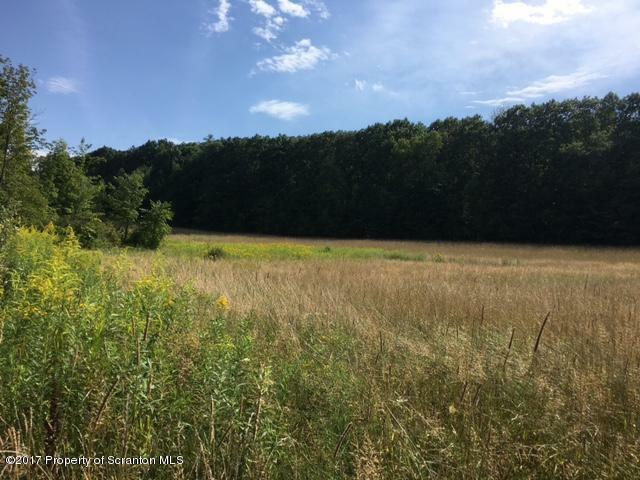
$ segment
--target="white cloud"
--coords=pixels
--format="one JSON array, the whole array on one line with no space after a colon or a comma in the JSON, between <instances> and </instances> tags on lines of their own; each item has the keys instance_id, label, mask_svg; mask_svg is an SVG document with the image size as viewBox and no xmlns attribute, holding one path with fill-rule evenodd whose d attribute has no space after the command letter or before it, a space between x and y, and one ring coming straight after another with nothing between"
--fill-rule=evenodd
<instances>
[{"instance_id":1,"label":"white cloud","mask_svg":"<svg viewBox=\"0 0 640 480\"><path fill-rule=\"evenodd\" d=\"M208 33L210 35L215 32L216 33L222 33L227 32L230 28L230 21L229 14L231 6L229 0L220 0L217 9L212 12L217 17L217 21L213 23L206 24L205 29Z\"/></svg>"},{"instance_id":2,"label":"white cloud","mask_svg":"<svg viewBox=\"0 0 640 480\"><path fill-rule=\"evenodd\" d=\"M526 99L515 97L504 97L506 98L501 98L485 100L479 100L473 102L480 105L499 107L512 104L523 103Z\"/></svg>"},{"instance_id":3,"label":"white cloud","mask_svg":"<svg viewBox=\"0 0 640 480\"><path fill-rule=\"evenodd\" d=\"M274 100L270 100L268 101L263 101L250 107L249 111L253 114L260 113L265 114L278 119L289 121L301 116L306 116L310 115L309 106L293 102Z\"/></svg>"},{"instance_id":4,"label":"white cloud","mask_svg":"<svg viewBox=\"0 0 640 480\"><path fill-rule=\"evenodd\" d=\"M285 25L286 21L283 17L279 16L269 17L263 27L255 27L252 32L266 41L270 42L276 38Z\"/></svg>"},{"instance_id":5,"label":"white cloud","mask_svg":"<svg viewBox=\"0 0 640 480\"><path fill-rule=\"evenodd\" d=\"M371 84L366 80L354 79L354 85L355 89L360 92L371 91L377 93L383 93L387 94L391 96L397 96L398 94L397 92L387 89L385 85L380 82L376 82Z\"/></svg>"},{"instance_id":6,"label":"white cloud","mask_svg":"<svg viewBox=\"0 0 640 480\"><path fill-rule=\"evenodd\" d=\"M273 6L264 0L248 0L251 7L252 12L259 15L266 17L271 17L277 14L277 10Z\"/></svg>"},{"instance_id":7,"label":"white cloud","mask_svg":"<svg viewBox=\"0 0 640 480\"><path fill-rule=\"evenodd\" d=\"M331 15L326 5L323 1L319 0L305 0L304 3L314 9L319 16L324 20L329 19Z\"/></svg>"},{"instance_id":8,"label":"white cloud","mask_svg":"<svg viewBox=\"0 0 640 480\"><path fill-rule=\"evenodd\" d=\"M507 91L507 95L512 96L530 98L538 98L568 90L572 90L586 85L595 80L606 77L603 74L578 71L572 74L566 75L553 75L549 76L544 79L534 82L532 84L520 89Z\"/></svg>"},{"instance_id":9,"label":"white cloud","mask_svg":"<svg viewBox=\"0 0 640 480\"><path fill-rule=\"evenodd\" d=\"M519 21L541 25L549 25L561 23L567 21L575 16L591 12L593 9L584 5L581 0L545 0L544 4L533 5L520 1L506 3L502 0L494 0L492 15L492 21L505 27L507 27L511 24Z\"/></svg>"},{"instance_id":10,"label":"white cloud","mask_svg":"<svg viewBox=\"0 0 640 480\"><path fill-rule=\"evenodd\" d=\"M536 81L525 87L518 89L511 89L506 92L506 96L503 98L473 101L477 104L491 106L502 106L517 103L522 103L532 99L549 96L563 92L571 91L586 86L595 80L606 78L605 75L593 72L578 71L571 74L565 75L552 75L540 80Z\"/></svg>"},{"instance_id":11,"label":"white cloud","mask_svg":"<svg viewBox=\"0 0 640 480\"><path fill-rule=\"evenodd\" d=\"M277 38L284 29L287 23L286 15L299 18L308 18L311 14L311 10L323 19L328 19L330 15L329 11L323 1L319 0L299 0L303 3L297 3L290 0L277 0L278 9L275 7L270 0L246 0L250 6L252 13L264 19L264 24L253 28L253 33L267 42L271 42Z\"/></svg>"},{"instance_id":12,"label":"white cloud","mask_svg":"<svg viewBox=\"0 0 640 480\"><path fill-rule=\"evenodd\" d=\"M304 39L297 42L294 46L286 48L284 54L265 59L259 62L257 66L260 70L265 71L284 73L294 73L301 70L311 70L315 68L319 62L335 58L330 49L326 47L314 47L309 39Z\"/></svg>"},{"instance_id":13,"label":"white cloud","mask_svg":"<svg viewBox=\"0 0 640 480\"><path fill-rule=\"evenodd\" d=\"M75 80L65 77L57 76L51 78L47 80L46 85L47 90L52 93L68 95L69 94L76 93L80 90L78 84Z\"/></svg>"},{"instance_id":14,"label":"white cloud","mask_svg":"<svg viewBox=\"0 0 640 480\"><path fill-rule=\"evenodd\" d=\"M281 16L280 16L275 8L264 0L249 0L250 5L253 13L266 18L265 26L253 28L253 33L268 42L275 40L287 21Z\"/></svg>"},{"instance_id":15,"label":"white cloud","mask_svg":"<svg viewBox=\"0 0 640 480\"><path fill-rule=\"evenodd\" d=\"M549 95L559 100L584 95L601 96L612 90L625 94L636 89L640 75L640 11L637 0L584 0L579 4L593 11L589 14L581 14L554 26L543 26L519 21L504 29L490 21L494 0L478 1L446 2L438 8L441 14L433 18L433 3L422 0L403 0L392 2L367 2L370 8L360 21L355 23L338 51L351 51L351 58L344 55L332 67L348 80L351 93L365 95L355 90L354 78L369 80L369 87L375 81L382 81L387 87L398 89L401 106L396 111L391 103L383 105L391 111L386 116L420 116L420 111L431 110L438 116L446 116L467 105L478 107L478 112L493 108L473 103L475 99L490 104L529 103L534 100L506 93L521 90L553 74L562 76L576 72L605 73L608 79L594 80L584 86ZM546 5L547 0L520 0L519 4ZM462 2L469 7L463 16L459 12ZM466 91L477 91L477 96L460 94ZM518 0L504 0L502 4L513 3Z\"/></svg>"},{"instance_id":16,"label":"white cloud","mask_svg":"<svg viewBox=\"0 0 640 480\"><path fill-rule=\"evenodd\" d=\"M290 0L278 0L279 9L284 13L296 17L305 18L309 16L310 12L302 5L295 3Z\"/></svg>"},{"instance_id":17,"label":"white cloud","mask_svg":"<svg viewBox=\"0 0 640 480\"><path fill-rule=\"evenodd\" d=\"M355 89L359 91L363 91L366 89L367 85L367 81L366 80L362 80L356 79L354 81Z\"/></svg>"}]
</instances>

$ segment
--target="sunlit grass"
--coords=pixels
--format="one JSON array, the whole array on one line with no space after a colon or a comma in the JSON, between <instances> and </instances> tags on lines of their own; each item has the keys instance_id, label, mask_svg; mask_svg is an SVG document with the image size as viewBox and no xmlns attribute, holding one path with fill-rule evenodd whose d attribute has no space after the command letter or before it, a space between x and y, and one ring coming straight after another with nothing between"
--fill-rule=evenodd
<instances>
[{"instance_id":1,"label":"sunlit grass","mask_svg":"<svg viewBox=\"0 0 640 480\"><path fill-rule=\"evenodd\" d=\"M12 280L0 300L2 381L6 388L0 390L0 450L40 455L47 446L69 454L184 454L186 463L177 469L66 470L64 478L257 479L366 479L489 478L640 479L640 332L640 256L636 250L402 243L207 236L172 236L161 253L133 250L93 255L31 231L6 256ZM389 261L388 252L410 252L427 261ZM48 445L46 431L61 411L55 445Z\"/></svg>"},{"instance_id":2,"label":"sunlit grass","mask_svg":"<svg viewBox=\"0 0 640 480\"><path fill-rule=\"evenodd\" d=\"M424 261L427 257L423 254L381 248L337 246L321 246L292 243L273 243L203 242L178 240L171 238L165 242L161 250L165 254L169 256L185 256L195 258L206 258L211 251L219 251L219 258L253 260L290 260L353 259L362 260L377 259L415 261Z\"/></svg>"},{"instance_id":3,"label":"sunlit grass","mask_svg":"<svg viewBox=\"0 0 640 480\"><path fill-rule=\"evenodd\" d=\"M223 262L212 262L199 255L165 257L174 279L206 293L225 292L236 315L254 317L253 330L262 360L272 366L278 402L288 410L287 423L296 447L289 451L279 478L572 478L637 478L640 474L640 357L636 346L640 343L640 309L636 308L640 283L639 250L566 247L438 243L325 240L302 239L309 252L330 248L394 250L422 255L428 263L391 262L377 256L361 262L315 255L285 256L266 262L258 256L244 261L229 255ZM296 243L290 239L197 235L173 236L181 241L243 248ZM141 269L152 257L139 256ZM541 333L541 325L549 313L549 320Z\"/></svg>"}]
</instances>

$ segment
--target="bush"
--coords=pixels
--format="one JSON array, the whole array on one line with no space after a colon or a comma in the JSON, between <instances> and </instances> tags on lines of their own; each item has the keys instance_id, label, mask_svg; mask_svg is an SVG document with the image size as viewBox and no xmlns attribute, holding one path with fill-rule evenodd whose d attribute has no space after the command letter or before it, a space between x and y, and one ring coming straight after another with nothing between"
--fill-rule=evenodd
<instances>
[{"instance_id":1,"label":"bush","mask_svg":"<svg viewBox=\"0 0 640 480\"><path fill-rule=\"evenodd\" d=\"M158 249L164 238L171 232L171 228L168 223L173 218L173 214L170 203L164 202L159 202L151 201L149 209L143 211L142 217L138 227L134 233L131 242L134 246L150 249Z\"/></svg>"},{"instance_id":2,"label":"bush","mask_svg":"<svg viewBox=\"0 0 640 480\"><path fill-rule=\"evenodd\" d=\"M227 253L222 247L216 246L217 247L212 247L207 253L206 257L211 260L215 261L223 259L227 257Z\"/></svg>"},{"instance_id":3,"label":"bush","mask_svg":"<svg viewBox=\"0 0 640 480\"><path fill-rule=\"evenodd\" d=\"M108 248L120 245L121 238L117 228L111 223L103 221L99 219L96 219L85 226L78 234L79 239L82 247L94 249L103 248Z\"/></svg>"}]
</instances>

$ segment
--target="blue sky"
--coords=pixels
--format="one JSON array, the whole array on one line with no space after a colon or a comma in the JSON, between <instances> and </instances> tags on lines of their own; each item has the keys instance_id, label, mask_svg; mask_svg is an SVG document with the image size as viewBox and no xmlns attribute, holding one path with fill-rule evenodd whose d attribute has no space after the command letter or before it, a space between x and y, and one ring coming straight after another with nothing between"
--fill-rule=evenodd
<instances>
[{"instance_id":1,"label":"blue sky","mask_svg":"<svg viewBox=\"0 0 640 480\"><path fill-rule=\"evenodd\" d=\"M216 137L311 133L327 130L359 129L375 122L404 118L427 123L446 116L491 115L499 108L516 103L529 103L587 95L603 95L612 90L624 95L640 89L640 0L190 0L108 0L9 0L0 19L0 53L37 69L38 94L31 105L49 139L63 138L75 145L84 136L90 144L127 148L150 139L199 140L210 133Z\"/></svg>"}]
</instances>

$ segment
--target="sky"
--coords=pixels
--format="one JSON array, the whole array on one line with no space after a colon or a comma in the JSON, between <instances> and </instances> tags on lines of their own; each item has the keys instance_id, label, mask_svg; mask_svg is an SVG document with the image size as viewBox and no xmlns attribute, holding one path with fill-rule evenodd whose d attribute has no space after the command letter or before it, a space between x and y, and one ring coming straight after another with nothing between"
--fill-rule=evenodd
<instances>
[{"instance_id":1,"label":"sky","mask_svg":"<svg viewBox=\"0 0 640 480\"><path fill-rule=\"evenodd\" d=\"M61 138L76 146L82 137L95 147L129 148L152 139L166 138L176 142L198 141L206 136L223 137L288 134L299 135L331 130L353 130L403 117L428 124L439 118L480 114L487 118L509 105L587 96L602 96L611 91L624 95L640 90L640 0L133 0L6 0L0 22L0 54L36 69L37 94L31 105L39 128L46 128L49 141Z\"/></svg>"}]
</instances>

